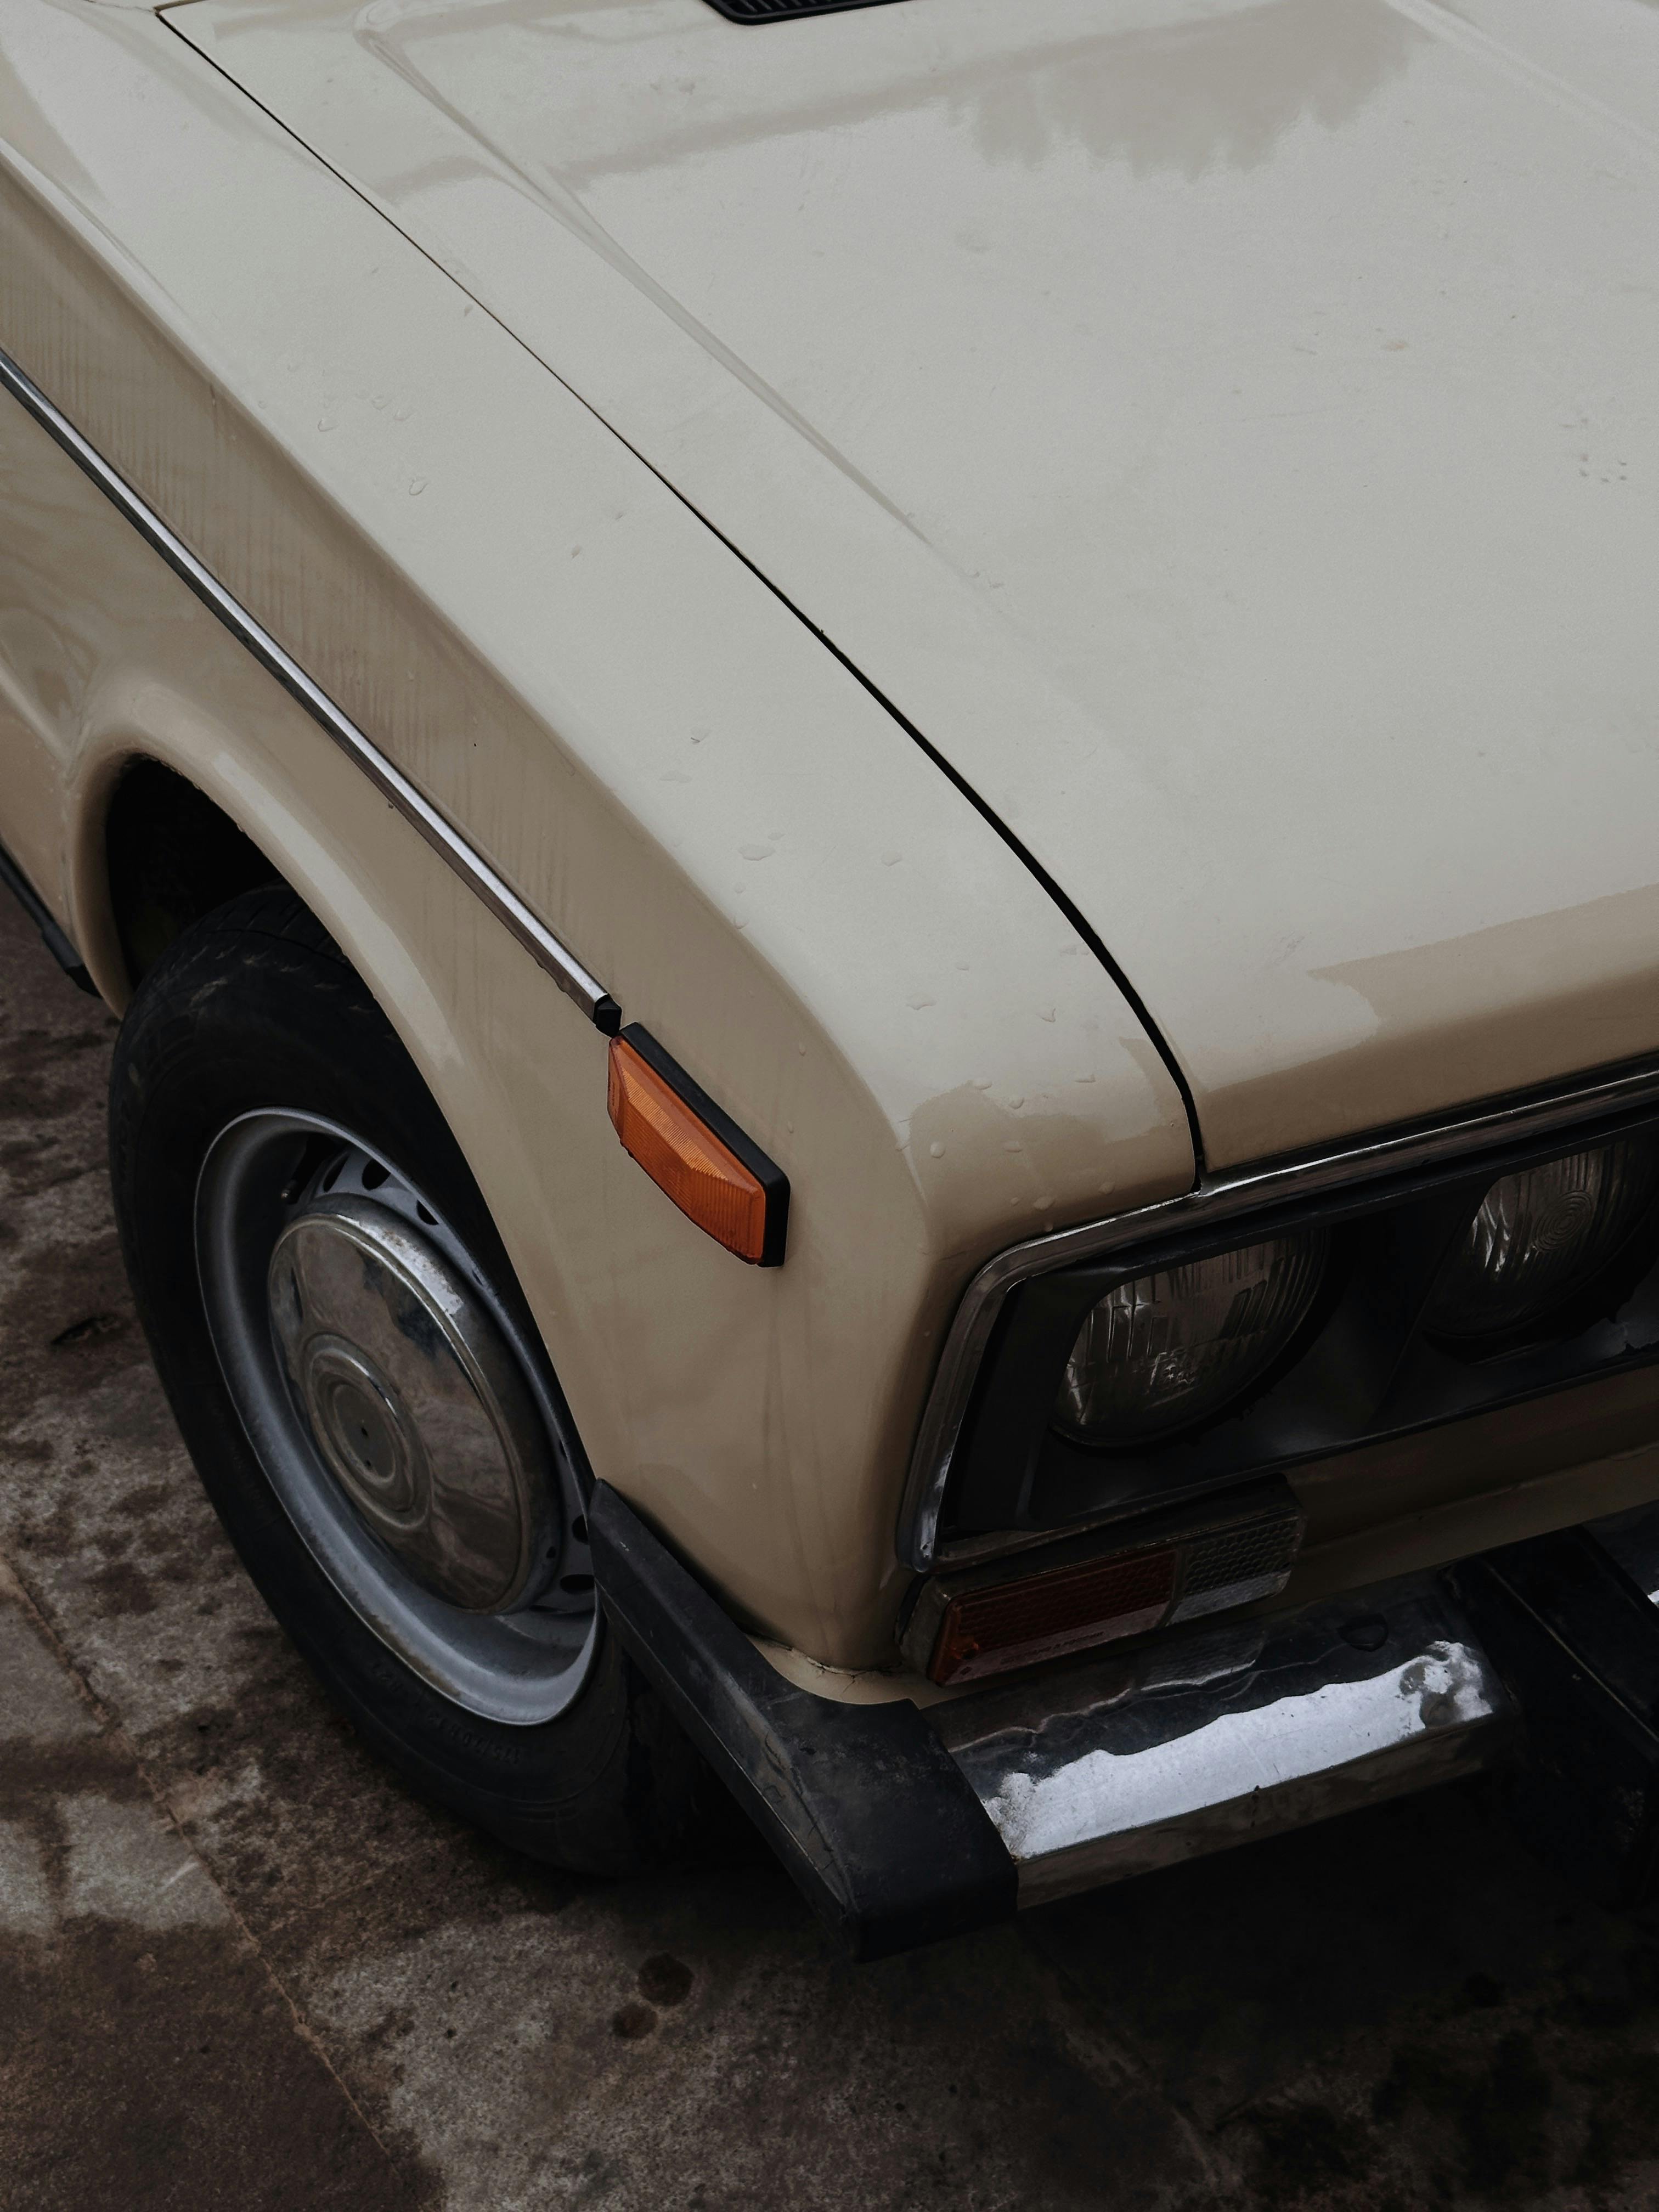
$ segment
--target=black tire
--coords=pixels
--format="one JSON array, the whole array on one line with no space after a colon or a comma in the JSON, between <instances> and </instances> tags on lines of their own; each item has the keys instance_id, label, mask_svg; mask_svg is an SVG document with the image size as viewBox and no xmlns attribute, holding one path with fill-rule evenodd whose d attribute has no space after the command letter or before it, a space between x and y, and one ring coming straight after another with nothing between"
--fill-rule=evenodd
<instances>
[{"instance_id":1,"label":"black tire","mask_svg":"<svg viewBox=\"0 0 1659 2212\"><path fill-rule=\"evenodd\" d=\"M289 890L276 887L243 895L190 927L145 975L121 1025L111 1081L111 1162L115 1208L127 1271L159 1376L208 1495L268 1607L368 1742L427 1794L533 1856L580 1871L623 1872L684 1855L708 1824L725 1826L719 1786L602 1620L586 1680L566 1711L547 1722L517 1727L480 1717L449 1700L398 1657L336 1591L289 1518L253 1450L214 1351L198 1270L194 1218L197 1178L216 1135L240 1115L273 1106L318 1115L358 1132L419 1179L533 1341L537 1335L481 1195L434 1103L386 1018L320 924Z\"/></svg>"}]
</instances>

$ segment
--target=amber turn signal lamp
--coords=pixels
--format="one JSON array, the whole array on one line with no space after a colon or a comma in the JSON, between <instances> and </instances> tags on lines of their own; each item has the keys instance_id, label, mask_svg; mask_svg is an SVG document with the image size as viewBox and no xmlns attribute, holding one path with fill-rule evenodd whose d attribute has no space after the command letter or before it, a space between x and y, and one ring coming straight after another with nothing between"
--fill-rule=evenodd
<instances>
[{"instance_id":1,"label":"amber turn signal lamp","mask_svg":"<svg viewBox=\"0 0 1659 2212\"><path fill-rule=\"evenodd\" d=\"M608 1110L623 1146L686 1217L728 1250L751 1264L776 1267L783 1261L789 1190L787 1176L736 1126L643 1029L634 1024L612 1040L609 1051Z\"/></svg>"}]
</instances>

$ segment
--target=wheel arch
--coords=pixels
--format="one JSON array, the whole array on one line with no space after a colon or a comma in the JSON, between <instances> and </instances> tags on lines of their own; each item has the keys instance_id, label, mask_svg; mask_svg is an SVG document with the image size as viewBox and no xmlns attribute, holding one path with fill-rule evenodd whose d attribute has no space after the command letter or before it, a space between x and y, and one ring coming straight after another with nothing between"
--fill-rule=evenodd
<instances>
[{"instance_id":1,"label":"wheel arch","mask_svg":"<svg viewBox=\"0 0 1659 2212\"><path fill-rule=\"evenodd\" d=\"M316 916L410 1049L437 1095L453 1109L465 1026L448 959L460 919L494 935L497 928L412 829L399 822L360 772L205 615L198 622L199 664L167 672L142 658L109 666L88 697L81 744L64 787L64 856L70 916L76 941L106 1002L123 1012L142 974L189 923L246 890L272 884L290 889Z\"/></svg>"},{"instance_id":2,"label":"wheel arch","mask_svg":"<svg viewBox=\"0 0 1659 2212\"><path fill-rule=\"evenodd\" d=\"M102 779L101 805L95 823L104 936L118 955L123 982L129 994L163 951L195 921L244 891L288 879L252 836L189 776L153 755L136 751L112 765Z\"/></svg>"}]
</instances>

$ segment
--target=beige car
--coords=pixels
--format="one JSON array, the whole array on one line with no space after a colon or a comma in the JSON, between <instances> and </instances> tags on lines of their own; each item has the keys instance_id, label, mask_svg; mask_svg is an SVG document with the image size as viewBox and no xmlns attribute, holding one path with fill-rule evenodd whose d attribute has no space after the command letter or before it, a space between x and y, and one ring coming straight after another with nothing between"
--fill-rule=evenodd
<instances>
[{"instance_id":1,"label":"beige car","mask_svg":"<svg viewBox=\"0 0 1659 2212\"><path fill-rule=\"evenodd\" d=\"M1614 1897L1640 1891L1659 1805L1659 10L1620 0L0 0L0 835L6 872L70 969L123 1014L112 1093L112 1170L128 1267L163 1381L211 1498L270 1605L370 1742L431 1793L550 1860L616 1869L684 1850L736 1795L814 1900L866 1955L1473 1767L1498 1764L1534 1836Z\"/></svg>"}]
</instances>

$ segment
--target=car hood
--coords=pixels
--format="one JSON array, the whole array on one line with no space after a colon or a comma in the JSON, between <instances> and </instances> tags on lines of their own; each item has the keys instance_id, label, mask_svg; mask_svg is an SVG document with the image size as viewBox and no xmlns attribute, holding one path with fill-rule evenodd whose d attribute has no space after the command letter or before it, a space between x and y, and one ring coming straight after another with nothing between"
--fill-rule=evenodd
<instances>
[{"instance_id":1,"label":"car hood","mask_svg":"<svg viewBox=\"0 0 1659 2212\"><path fill-rule=\"evenodd\" d=\"M1261 1157L1659 1048L1659 8L1633 0L921 0L741 28L699 0L193 0L166 17L313 147L591 404L859 669L1022 843L1109 949L1187 1077L1212 1164Z\"/></svg>"}]
</instances>

